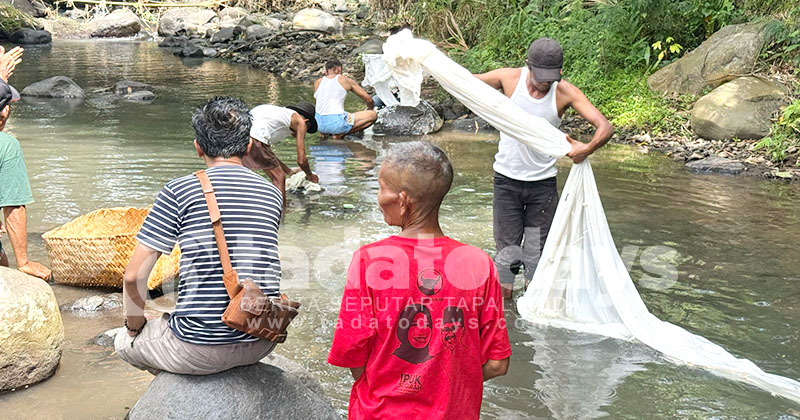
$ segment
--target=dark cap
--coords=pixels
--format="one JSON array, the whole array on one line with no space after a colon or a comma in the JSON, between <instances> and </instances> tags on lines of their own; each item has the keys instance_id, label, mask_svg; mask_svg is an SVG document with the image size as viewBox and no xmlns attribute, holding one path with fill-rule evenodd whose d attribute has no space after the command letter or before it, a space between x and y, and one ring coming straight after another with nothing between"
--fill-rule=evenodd
<instances>
[{"instance_id":1,"label":"dark cap","mask_svg":"<svg viewBox=\"0 0 800 420\"><path fill-rule=\"evenodd\" d=\"M20 96L17 90L7 83L0 78L0 110L4 109L8 105L12 102L20 100Z\"/></svg>"},{"instance_id":2,"label":"dark cap","mask_svg":"<svg viewBox=\"0 0 800 420\"><path fill-rule=\"evenodd\" d=\"M287 106L286 108L290 109L300 114L304 118L308 120L307 127L307 133L311 134L316 133L318 129L317 124L315 117L315 107L310 103L306 101L299 101L296 105L292 106Z\"/></svg>"},{"instance_id":3,"label":"dark cap","mask_svg":"<svg viewBox=\"0 0 800 420\"><path fill-rule=\"evenodd\" d=\"M534 75L536 82L552 82L561 80L561 71L563 64L563 51L561 46L556 40L549 38L539 38L530 45L528 52L527 63Z\"/></svg>"}]
</instances>

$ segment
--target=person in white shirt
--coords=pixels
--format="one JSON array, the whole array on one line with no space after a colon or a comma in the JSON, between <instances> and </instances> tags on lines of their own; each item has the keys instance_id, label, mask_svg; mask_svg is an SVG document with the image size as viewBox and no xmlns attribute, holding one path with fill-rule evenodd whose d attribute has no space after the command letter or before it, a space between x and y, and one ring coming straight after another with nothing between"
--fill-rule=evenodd
<instances>
[{"instance_id":1,"label":"person in white shirt","mask_svg":"<svg viewBox=\"0 0 800 420\"><path fill-rule=\"evenodd\" d=\"M538 152L502 132L494 165L493 226L497 252L495 259L504 297L511 298L515 276L523 265L526 285L532 278L555 214L558 201L556 178L556 158ZM549 38L539 38L530 45L526 65L520 68L502 68L474 76L497 89L501 90L515 103L532 115L544 118L553 126L560 127L562 114L570 107L595 127L596 132L588 144L567 137L573 148L568 155L575 163L579 163L609 140L614 130L607 118L594 106L580 89L565 80L561 80L563 61L563 51L558 42Z\"/></svg>"},{"instance_id":2,"label":"person in white shirt","mask_svg":"<svg viewBox=\"0 0 800 420\"><path fill-rule=\"evenodd\" d=\"M297 148L297 162L301 170L305 172L307 180L316 183L320 182L318 176L312 172L306 154L305 135L317 132L317 123L315 119L315 107L304 100L293 106L283 107L267 104L254 107L251 111L253 122L250 132L250 137L254 140L251 149L243 158L243 165L252 170L264 170L275 186L281 190L285 203L285 181L287 176L295 172L278 158L271 147L289 137L295 137Z\"/></svg>"},{"instance_id":3,"label":"person in white shirt","mask_svg":"<svg viewBox=\"0 0 800 420\"><path fill-rule=\"evenodd\" d=\"M374 102L372 97L352 79L342 74L342 65L340 61L333 59L327 62L325 66L325 74L314 83L314 96L316 100L316 112L315 116L320 132L323 136L332 135L335 139L342 138L347 134L355 133L363 130L374 124L377 119L377 114L374 110ZM347 92L352 92L361 98L367 106L367 110L351 113L344 111L344 102Z\"/></svg>"}]
</instances>

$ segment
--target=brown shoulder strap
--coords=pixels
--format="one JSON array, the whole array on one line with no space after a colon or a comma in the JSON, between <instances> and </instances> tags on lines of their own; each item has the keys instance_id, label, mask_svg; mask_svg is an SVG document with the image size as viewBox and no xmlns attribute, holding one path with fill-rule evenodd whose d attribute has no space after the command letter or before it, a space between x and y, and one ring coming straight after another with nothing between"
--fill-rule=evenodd
<instances>
[{"instance_id":1,"label":"brown shoulder strap","mask_svg":"<svg viewBox=\"0 0 800 420\"><path fill-rule=\"evenodd\" d=\"M232 266L225 238L221 220L221 216L213 187L205 170L201 170L194 173L200 182L207 205L221 263L223 267L223 281L230 298L232 298L239 292L240 286Z\"/></svg>"}]
</instances>

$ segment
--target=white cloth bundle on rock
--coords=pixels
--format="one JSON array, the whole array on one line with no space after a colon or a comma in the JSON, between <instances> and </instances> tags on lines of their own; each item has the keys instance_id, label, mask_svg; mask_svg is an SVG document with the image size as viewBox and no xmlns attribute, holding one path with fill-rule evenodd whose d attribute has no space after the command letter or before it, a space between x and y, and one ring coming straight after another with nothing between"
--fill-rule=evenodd
<instances>
[{"instance_id":1,"label":"white cloth bundle on rock","mask_svg":"<svg viewBox=\"0 0 800 420\"><path fill-rule=\"evenodd\" d=\"M304 194L308 194L314 192L318 192L322 191L321 186L317 183L312 182L306 179L306 175L304 171L300 171L295 173L286 179L285 183L286 191L289 192L296 192L302 189Z\"/></svg>"},{"instance_id":2,"label":"white cloth bundle on rock","mask_svg":"<svg viewBox=\"0 0 800 420\"><path fill-rule=\"evenodd\" d=\"M736 358L721 347L678 326L659 320L647 310L614 244L602 206L591 167L587 160L572 167L561 196L542 255L529 288L517 303L520 314L529 321L624 339L635 339L659 351L670 361L702 368L723 377L747 383L800 403L800 383L788 378L764 372L749 360ZM383 59L400 89L402 105L414 106L419 100L423 70L435 78L448 92L491 125L541 152L554 156L563 156L571 150L563 133L541 118L530 115L514 104L504 95L482 82L438 50L428 41L413 38L410 31L406 30L390 37L384 45Z\"/></svg>"}]
</instances>

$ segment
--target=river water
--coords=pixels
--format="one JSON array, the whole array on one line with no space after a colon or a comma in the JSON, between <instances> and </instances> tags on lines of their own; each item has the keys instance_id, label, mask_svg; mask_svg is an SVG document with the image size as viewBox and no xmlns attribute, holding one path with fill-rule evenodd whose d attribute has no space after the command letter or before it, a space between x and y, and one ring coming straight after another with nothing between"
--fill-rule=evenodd
<instances>
[{"instance_id":1,"label":"river water","mask_svg":"<svg viewBox=\"0 0 800 420\"><path fill-rule=\"evenodd\" d=\"M610 145L591 158L610 228L619 249L631 264L631 273L647 306L658 317L702 335L773 373L800 379L800 285L798 239L800 232L800 187L752 178L692 175L664 156L642 153L630 147ZM19 88L52 75L68 75L86 90L89 99L78 101L24 99L14 105L7 129L22 143L36 202L29 207L29 240L33 259L47 260L40 234L77 216L102 207L150 205L164 182L202 167L192 148L191 109L213 95L235 95L252 105L263 103L289 104L311 96L310 86L282 80L261 71L216 60L180 60L153 43L60 41L45 47L30 47L11 82ZM800 418L800 406L760 391L693 369L670 364L640 344L530 325L516 319L512 306L507 309L513 353L509 375L486 383L482 419L693 418ZM305 304L288 341L276 350L316 373L336 409L345 414L351 380L348 371L325 364L349 256L356 247L394 233L383 221L376 204L376 175L382 150L401 139L370 137L357 141L320 141L315 135L310 142L310 159L326 192L312 197L291 196L280 236L286 290ZM122 418L146 388L152 377L120 362L110 349L91 344L95 334L123 323L119 311L88 318L62 312L67 339L60 368L53 378L27 389L0 395L0 418ZM453 238L493 251L491 223L491 167L498 137L444 132L424 138L436 142L449 154L457 174L442 211L442 226ZM153 84L157 99L150 105L114 102L97 91L125 78ZM54 289L60 304L101 292L55 284ZM292 143L285 142L276 149L286 162L294 162ZM169 308L170 294L150 303L154 310ZM560 161L559 184L564 184L570 161ZM347 107L358 111L358 100L351 100Z\"/></svg>"}]
</instances>

